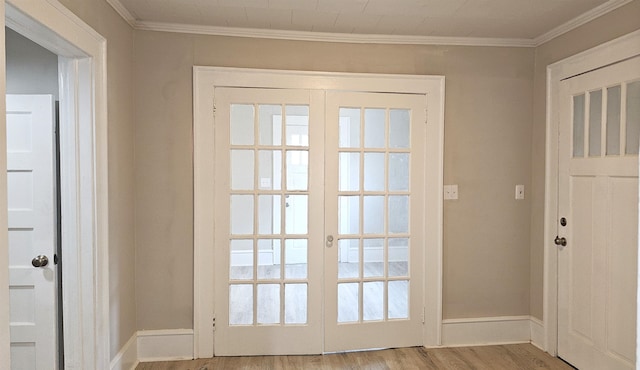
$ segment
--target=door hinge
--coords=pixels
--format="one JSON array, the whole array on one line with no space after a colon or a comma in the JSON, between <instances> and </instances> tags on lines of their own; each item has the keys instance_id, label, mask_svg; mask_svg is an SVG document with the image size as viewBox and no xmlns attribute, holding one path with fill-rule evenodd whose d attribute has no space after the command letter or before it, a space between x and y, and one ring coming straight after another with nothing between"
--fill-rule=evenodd
<instances>
[{"instance_id":1,"label":"door hinge","mask_svg":"<svg viewBox=\"0 0 640 370\"><path fill-rule=\"evenodd\" d=\"M217 330L216 329L216 319L215 314L212 319L212 323L213 331Z\"/></svg>"},{"instance_id":2,"label":"door hinge","mask_svg":"<svg viewBox=\"0 0 640 370\"><path fill-rule=\"evenodd\" d=\"M216 113L216 109L217 109L214 101L213 108L213 114L215 118Z\"/></svg>"},{"instance_id":3,"label":"door hinge","mask_svg":"<svg viewBox=\"0 0 640 370\"><path fill-rule=\"evenodd\" d=\"M422 311L421 318L423 325L425 322L425 312L426 310L424 306Z\"/></svg>"},{"instance_id":4,"label":"door hinge","mask_svg":"<svg viewBox=\"0 0 640 370\"><path fill-rule=\"evenodd\" d=\"M425 124L428 124L428 110L429 109L425 108Z\"/></svg>"}]
</instances>

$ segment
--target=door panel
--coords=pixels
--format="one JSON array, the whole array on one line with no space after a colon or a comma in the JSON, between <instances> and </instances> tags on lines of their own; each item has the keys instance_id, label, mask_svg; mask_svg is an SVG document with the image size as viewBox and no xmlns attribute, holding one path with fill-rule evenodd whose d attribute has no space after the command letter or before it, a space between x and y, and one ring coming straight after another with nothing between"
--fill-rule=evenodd
<instances>
[{"instance_id":1,"label":"door panel","mask_svg":"<svg viewBox=\"0 0 640 370\"><path fill-rule=\"evenodd\" d=\"M54 136L53 103L51 95L7 95L7 146L9 273L11 349L11 368L23 370L55 369L57 364L56 303L55 287L56 277L53 257L55 249L54 157ZM49 261L46 266L37 268L32 265L32 259L40 254L46 256Z\"/></svg>"},{"instance_id":2,"label":"door panel","mask_svg":"<svg viewBox=\"0 0 640 370\"><path fill-rule=\"evenodd\" d=\"M640 118L640 67L640 58L636 58L562 82L560 95L563 103L560 110L559 217L567 217L566 226L559 226L559 236L566 237L567 245L560 248L559 256L558 307L558 352L561 357L581 369L634 369L635 364L638 209L638 149Z\"/></svg>"}]
</instances>

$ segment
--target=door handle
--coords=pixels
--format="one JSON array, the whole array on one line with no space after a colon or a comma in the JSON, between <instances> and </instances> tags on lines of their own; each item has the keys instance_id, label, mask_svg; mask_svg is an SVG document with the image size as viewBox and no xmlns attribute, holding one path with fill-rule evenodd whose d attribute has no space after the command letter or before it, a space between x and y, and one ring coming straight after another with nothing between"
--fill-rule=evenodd
<instances>
[{"instance_id":1,"label":"door handle","mask_svg":"<svg viewBox=\"0 0 640 370\"><path fill-rule=\"evenodd\" d=\"M558 246L563 246L563 247L567 245L567 241L565 237L562 237L556 236L555 240L554 238L554 243Z\"/></svg>"},{"instance_id":2,"label":"door handle","mask_svg":"<svg viewBox=\"0 0 640 370\"><path fill-rule=\"evenodd\" d=\"M48 262L49 262L48 258L44 255L38 255L38 256L32 259L32 263L33 267L43 267L47 266Z\"/></svg>"},{"instance_id":3,"label":"door handle","mask_svg":"<svg viewBox=\"0 0 640 370\"><path fill-rule=\"evenodd\" d=\"M334 239L333 235L328 235L326 238L325 246L329 248L333 246L333 243Z\"/></svg>"}]
</instances>

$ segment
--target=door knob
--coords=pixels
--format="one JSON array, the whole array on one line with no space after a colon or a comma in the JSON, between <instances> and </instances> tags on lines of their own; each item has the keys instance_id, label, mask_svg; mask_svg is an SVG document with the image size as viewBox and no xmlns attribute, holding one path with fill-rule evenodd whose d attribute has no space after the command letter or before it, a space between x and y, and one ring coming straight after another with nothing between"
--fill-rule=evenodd
<instances>
[{"instance_id":1,"label":"door knob","mask_svg":"<svg viewBox=\"0 0 640 370\"><path fill-rule=\"evenodd\" d=\"M554 238L554 243L559 246L563 246L563 247L567 245L567 241L565 237L560 238L559 236L556 236L555 240Z\"/></svg>"},{"instance_id":2,"label":"door knob","mask_svg":"<svg viewBox=\"0 0 640 370\"><path fill-rule=\"evenodd\" d=\"M329 248L333 246L333 243L334 239L333 235L328 235L326 238L325 246Z\"/></svg>"},{"instance_id":3,"label":"door knob","mask_svg":"<svg viewBox=\"0 0 640 370\"><path fill-rule=\"evenodd\" d=\"M32 265L35 267L45 267L48 263L49 262L48 258L44 255L38 255L38 256L32 259Z\"/></svg>"}]
</instances>

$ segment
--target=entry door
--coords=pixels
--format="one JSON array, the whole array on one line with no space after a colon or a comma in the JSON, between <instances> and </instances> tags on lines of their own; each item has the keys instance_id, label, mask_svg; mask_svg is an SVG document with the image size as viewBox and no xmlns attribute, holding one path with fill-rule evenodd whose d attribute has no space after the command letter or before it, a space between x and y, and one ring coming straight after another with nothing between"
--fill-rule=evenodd
<instances>
[{"instance_id":1,"label":"entry door","mask_svg":"<svg viewBox=\"0 0 640 370\"><path fill-rule=\"evenodd\" d=\"M638 153L640 133L640 58L636 58L570 79L561 84L559 188L559 238L555 239L559 245L558 355L582 370L597 369L634 369L636 341L636 305L638 229Z\"/></svg>"},{"instance_id":2,"label":"entry door","mask_svg":"<svg viewBox=\"0 0 640 370\"><path fill-rule=\"evenodd\" d=\"M55 249L54 154L54 136L53 103L51 95L7 95L7 148L9 267L11 362L11 369L30 370L55 369L57 364L56 299L55 289L56 281L56 271L53 259Z\"/></svg>"}]
</instances>

